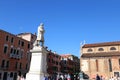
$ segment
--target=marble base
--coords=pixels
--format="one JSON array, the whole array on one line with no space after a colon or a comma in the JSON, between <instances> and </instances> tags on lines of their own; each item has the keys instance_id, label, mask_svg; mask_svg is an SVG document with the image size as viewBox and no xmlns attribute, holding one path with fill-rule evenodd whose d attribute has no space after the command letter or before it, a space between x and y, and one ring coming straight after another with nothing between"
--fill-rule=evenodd
<instances>
[{"instance_id":1,"label":"marble base","mask_svg":"<svg viewBox=\"0 0 120 80\"><path fill-rule=\"evenodd\" d=\"M47 76L48 76L47 71L47 61L46 56L47 58L47 53L48 53L46 49L40 46L39 47L35 47L31 50L30 51L32 54L31 62L30 67L30 69L26 76L26 80L44 80L44 77Z\"/></svg>"},{"instance_id":2,"label":"marble base","mask_svg":"<svg viewBox=\"0 0 120 80\"><path fill-rule=\"evenodd\" d=\"M32 73L28 73L26 76L26 80L44 80L45 76L49 76L46 74L42 73L38 74Z\"/></svg>"}]
</instances>

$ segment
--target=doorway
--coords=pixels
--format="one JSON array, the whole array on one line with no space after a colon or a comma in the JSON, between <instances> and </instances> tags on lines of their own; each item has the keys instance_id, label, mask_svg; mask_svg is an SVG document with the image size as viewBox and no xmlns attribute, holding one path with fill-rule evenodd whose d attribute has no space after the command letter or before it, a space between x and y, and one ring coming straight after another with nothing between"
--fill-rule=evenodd
<instances>
[{"instance_id":1,"label":"doorway","mask_svg":"<svg viewBox=\"0 0 120 80\"><path fill-rule=\"evenodd\" d=\"M3 80L7 80L7 72L4 72L3 79Z\"/></svg>"}]
</instances>

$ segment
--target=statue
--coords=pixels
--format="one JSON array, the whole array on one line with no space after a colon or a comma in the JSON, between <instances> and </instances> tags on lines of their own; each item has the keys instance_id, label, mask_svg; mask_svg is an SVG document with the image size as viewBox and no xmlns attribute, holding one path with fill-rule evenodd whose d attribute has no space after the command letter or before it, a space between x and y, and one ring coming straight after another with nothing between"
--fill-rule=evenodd
<instances>
[{"instance_id":1,"label":"statue","mask_svg":"<svg viewBox=\"0 0 120 80\"><path fill-rule=\"evenodd\" d=\"M43 24L40 24L38 27L37 37L36 38L33 45L33 49L30 50L32 57L31 55L31 60L30 67L29 71L26 76L26 80L44 80L42 79L46 76L48 76L47 69L47 57L48 51L44 46L44 34L45 30L44 29Z\"/></svg>"},{"instance_id":2,"label":"statue","mask_svg":"<svg viewBox=\"0 0 120 80\"><path fill-rule=\"evenodd\" d=\"M38 25L38 32L36 41L34 42L34 46L38 46L41 45L39 46L44 46L44 33L45 31L43 26L44 26L42 22L39 27Z\"/></svg>"}]
</instances>

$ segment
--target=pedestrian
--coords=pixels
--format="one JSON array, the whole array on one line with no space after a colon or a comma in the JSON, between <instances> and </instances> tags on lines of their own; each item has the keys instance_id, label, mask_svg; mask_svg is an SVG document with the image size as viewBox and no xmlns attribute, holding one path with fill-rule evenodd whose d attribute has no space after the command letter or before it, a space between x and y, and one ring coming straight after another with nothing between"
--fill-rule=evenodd
<instances>
[{"instance_id":1,"label":"pedestrian","mask_svg":"<svg viewBox=\"0 0 120 80\"><path fill-rule=\"evenodd\" d=\"M48 80L48 78L49 77L45 76L45 80Z\"/></svg>"},{"instance_id":2,"label":"pedestrian","mask_svg":"<svg viewBox=\"0 0 120 80\"><path fill-rule=\"evenodd\" d=\"M60 77L58 73L56 78L58 79L56 80L59 80Z\"/></svg>"},{"instance_id":3,"label":"pedestrian","mask_svg":"<svg viewBox=\"0 0 120 80\"><path fill-rule=\"evenodd\" d=\"M20 79L21 80L25 80L23 74Z\"/></svg>"},{"instance_id":4,"label":"pedestrian","mask_svg":"<svg viewBox=\"0 0 120 80\"><path fill-rule=\"evenodd\" d=\"M96 76L96 80L100 80L100 76L97 74Z\"/></svg>"},{"instance_id":5,"label":"pedestrian","mask_svg":"<svg viewBox=\"0 0 120 80\"><path fill-rule=\"evenodd\" d=\"M68 73L67 80L71 80L70 77L70 75Z\"/></svg>"},{"instance_id":6,"label":"pedestrian","mask_svg":"<svg viewBox=\"0 0 120 80\"><path fill-rule=\"evenodd\" d=\"M43 75L42 80L45 80L45 76L44 77Z\"/></svg>"},{"instance_id":7,"label":"pedestrian","mask_svg":"<svg viewBox=\"0 0 120 80\"><path fill-rule=\"evenodd\" d=\"M48 76L48 80L51 80L51 76Z\"/></svg>"},{"instance_id":8,"label":"pedestrian","mask_svg":"<svg viewBox=\"0 0 120 80\"><path fill-rule=\"evenodd\" d=\"M61 80L65 79L64 78L62 74L61 73L61 77L60 75Z\"/></svg>"},{"instance_id":9,"label":"pedestrian","mask_svg":"<svg viewBox=\"0 0 120 80\"><path fill-rule=\"evenodd\" d=\"M120 80L120 77L118 77L118 80Z\"/></svg>"},{"instance_id":10,"label":"pedestrian","mask_svg":"<svg viewBox=\"0 0 120 80\"><path fill-rule=\"evenodd\" d=\"M100 80L104 80L103 76L101 74L100 79Z\"/></svg>"}]
</instances>

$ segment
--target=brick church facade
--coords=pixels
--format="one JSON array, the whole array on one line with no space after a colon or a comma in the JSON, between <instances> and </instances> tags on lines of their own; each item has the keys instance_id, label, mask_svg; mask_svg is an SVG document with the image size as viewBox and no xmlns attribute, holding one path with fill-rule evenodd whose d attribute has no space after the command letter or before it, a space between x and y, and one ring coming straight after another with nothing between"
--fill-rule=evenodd
<instances>
[{"instance_id":1,"label":"brick church facade","mask_svg":"<svg viewBox=\"0 0 120 80\"><path fill-rule=\"evenodd\" d=\"M84 44L81 48L81 54L80 65L81 71L85 72L90 78L90 79L94 79L96 75L96 74L100 74L98 75L105 77L103 78L108 79L113 76L113 77L115 76L119 77L120 75L120 42L118 41L116 42L108 42L100 43L88 44Z\"/></svg>"}]
</instances>

